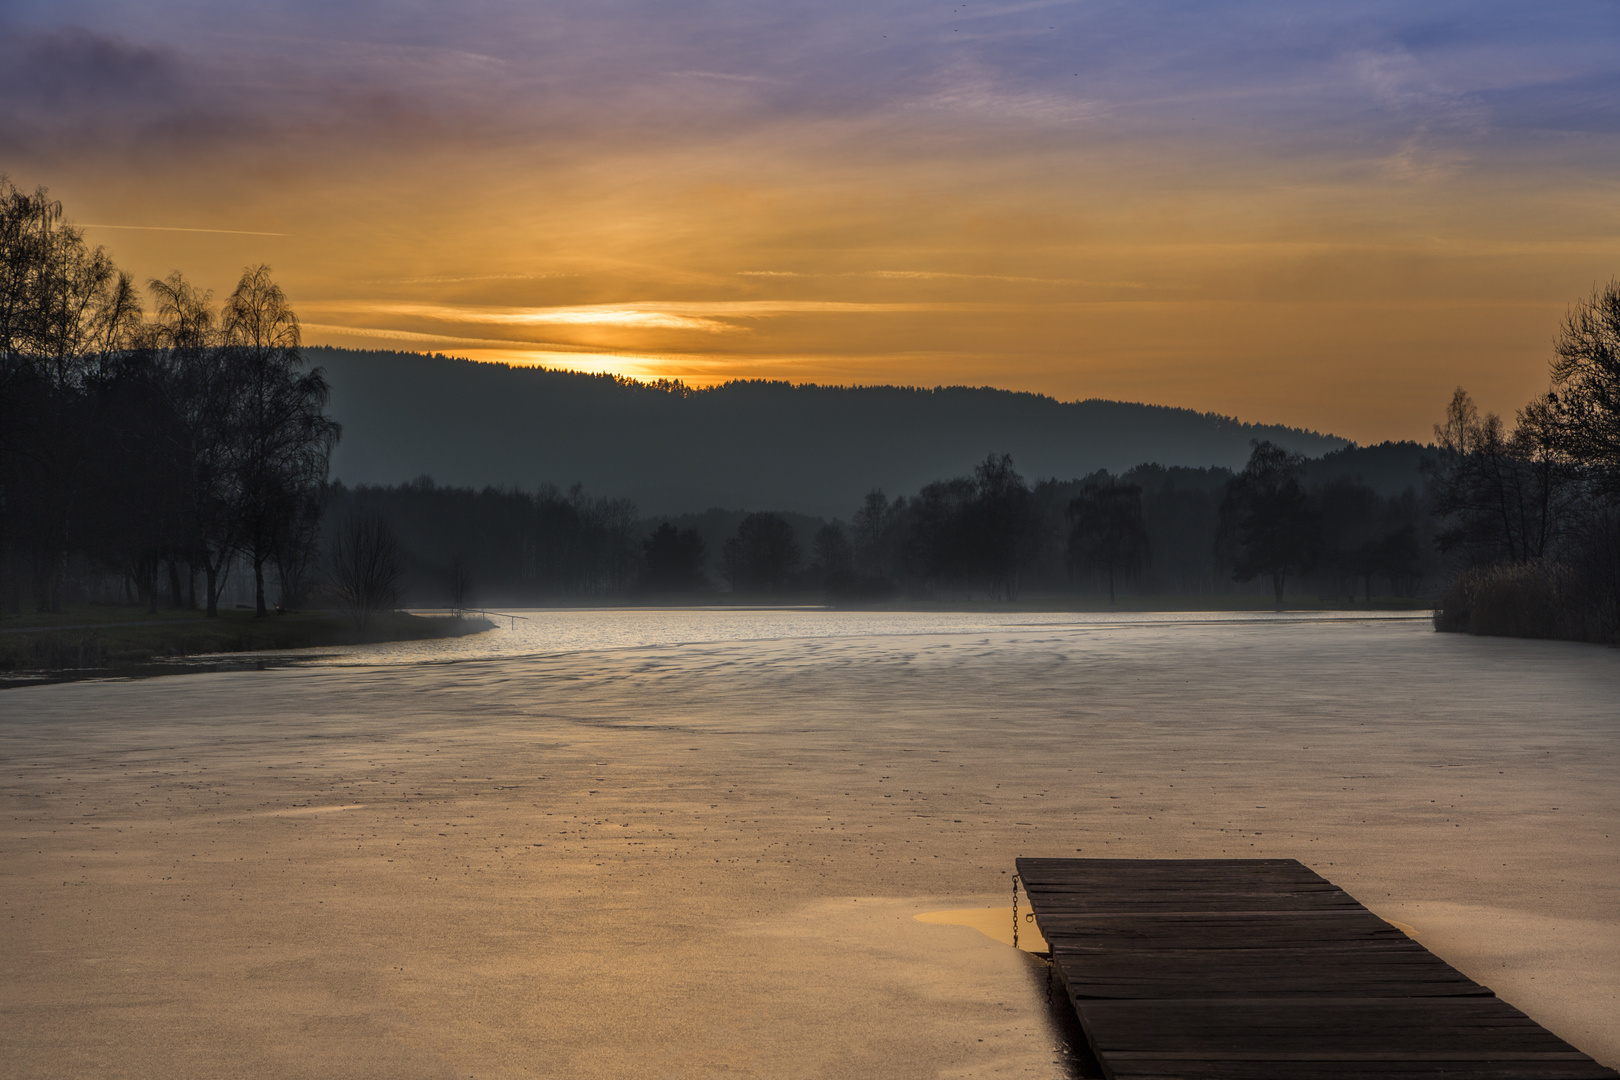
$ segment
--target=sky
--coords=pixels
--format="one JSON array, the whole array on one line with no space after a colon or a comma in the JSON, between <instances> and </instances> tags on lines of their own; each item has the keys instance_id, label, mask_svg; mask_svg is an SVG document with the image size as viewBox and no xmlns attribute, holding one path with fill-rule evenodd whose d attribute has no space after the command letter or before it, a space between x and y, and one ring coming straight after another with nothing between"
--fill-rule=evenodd
<instances>
[{"instance_id":1,"label":"sky","mask_svg":"<svg viewBox=\"0 0 1620 1080\"><path fill-rule=\"evenodd\" d=\"M302 317L306 343L411 350L706 384L737 377L837 383L966 384L1174 405L1331 432L1363 442L1427 437L1457 384L1505 415L1544 389L1552 342L1566 310L1620 270L1620 2L1379 2L922 2L918 0L618 0L434 3L9 0L0 7L0 170L21 187L47 186L86 235L142 280L178 269L223 296L247 264L269 263Z\"/></svg>"}]
</instances>

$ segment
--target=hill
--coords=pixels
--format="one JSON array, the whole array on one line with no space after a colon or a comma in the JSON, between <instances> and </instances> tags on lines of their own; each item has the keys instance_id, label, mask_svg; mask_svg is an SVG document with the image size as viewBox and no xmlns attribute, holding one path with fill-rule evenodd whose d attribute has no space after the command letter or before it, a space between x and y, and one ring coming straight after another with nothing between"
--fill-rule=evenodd
<instances>
[{"instance_id":1,"label":"hill","mask_svg":"<svg viewBox=\"0 0 1620 1080\"><path fill-rule=\"evenodd\" d=\"M332 388L330 413L345 426L332 474L348 484L401 482L426 474L443 484L478 486L582 483L593 492L631 498L647 514L673 514L710 507L796 510L808 514L847 517L870 488L906 494L937 478L967 473L990 452L1011 452L1026 478L1073 478L1104 468L1118 472L1140 463L1241 468L1255 439L1268 439L1316 458L1347 447L1348 440L1295 428L1255 424L1192 410L1100 400L1065 402L1041 395L988 388L834 387L745 380L705 389L595 375L478 363L434 355L310 347L306 359L324 368Z\"/></svg>"}]
</instances>

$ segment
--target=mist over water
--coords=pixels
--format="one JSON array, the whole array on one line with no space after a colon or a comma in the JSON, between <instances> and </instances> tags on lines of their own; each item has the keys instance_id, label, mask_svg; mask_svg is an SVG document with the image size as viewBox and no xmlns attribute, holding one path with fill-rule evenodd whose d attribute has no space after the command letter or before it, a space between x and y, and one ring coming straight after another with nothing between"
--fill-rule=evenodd
<instances>
[{"instance_id":1,"label":"mist over water","mask_svg":"<svg viewBox=\"0 0 1620 1080\"><path fill-rule=\"evenodd\" d=\"M966 635L1013 631L1105 631L1111 628L1303 622L1318 623L1351 620L1428 620L1427 612L1112 612L941 612L843 611L812 607L666 608L505 609L490 616L497 624L494 630L458 638L392 642L351 647L337 652L327 649L278 651L277 657L304 655L311 664L405 664L504 659L606 650L732 642L881 636ZM420 614L439 613L418 608Z\"/></svg>"}]
</instances>

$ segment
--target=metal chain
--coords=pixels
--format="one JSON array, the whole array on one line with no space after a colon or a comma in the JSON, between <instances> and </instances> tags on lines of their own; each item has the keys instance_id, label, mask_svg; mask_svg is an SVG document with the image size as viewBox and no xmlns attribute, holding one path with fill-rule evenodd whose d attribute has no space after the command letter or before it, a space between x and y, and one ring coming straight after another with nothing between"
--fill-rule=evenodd
<instances>
[{"instance_id":1,"label":"metal chain","mask_svg":"<svg viewBox=\"0 0 1620 1080\"><path fill-rule=\"evenodd\" d=\"M1019 879L1016 874L1012 878L1013 920L1012 943L1015 949L1018 945L1019 920L1018 915L1018 887Z\"/></svg>"}]
</instances>

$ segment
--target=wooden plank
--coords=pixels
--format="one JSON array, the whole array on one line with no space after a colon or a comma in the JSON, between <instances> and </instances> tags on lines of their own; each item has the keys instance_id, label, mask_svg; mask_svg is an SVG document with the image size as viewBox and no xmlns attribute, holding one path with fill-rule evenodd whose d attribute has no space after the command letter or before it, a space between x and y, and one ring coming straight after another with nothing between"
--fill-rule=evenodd
<instances>
[{"instance_id":1,"label":"wooden plank","mask_svg":"<svg viewBox=\"0 0 1620 1080\"><path fill-rule=\"evenodd\" d=\"M1196 892L1143 894L1120 890L1105 895L1055 898L1048 894L1031 893L1028 898L1040 910L1054 914L1150 913L1273 912L1357 912L1366 910L1349 898L1328 894L1270 894L1247 892Z\"/></svg>"},{"instance_id":2,"label":"wooden plank","mask_svg":"<svg viewBox=\"0 0 1620 1080\"><path fill-rule=\"evenodd\" d=\"M1047 940L1080 944L1129 943L1141 949L1198 947L1202 948L1280 946L1303 943L1348 942L1383 943L1402 948L1422 950L1422 946L1396 928L1364 910L1344 913L1247 912L1225 913L1133 913L1101 912L1094 914L1062 912L1050 914L1037 904L1037 919Z\"/></svg>"},{"instance_id":3,"label":"wooden plank","mask_svg":"<svg viewBox=\"0 0 1620 1080\"><path fill-rule=\"evenodd\" d=\"M1210 1059L1299 1059L1302 1055L1342 1060L1346 1054L1367 1060L1472 1060L1509 1054L1579 1054L1574 1049L1515 1008L1497 998L1321 998L1246 997L1240 998L1137 1001L1080 1001L1076 1008L1097 1055L1138 1052L1157 1057L1185 1054Z\"/></svg>"},{"instance_id":4,"label":"wooden plank","mask_svg":"<svg viewBox=\"0 0 1620 1080\"><path fill-rule=\"evenodd\" d=\"M1054 960L1061 965L1070 995L1078 998L1141 999L1168 999L1180 997L1244 997L1267 994L1349 996L1488 996L1492 993L1423 950L1393 954L1341 948L1274 950L1182 950L1138 953L1128 949L1077 950L1062 948L1054 950Z\"/></svg>"},{"instance_id":5,"label":"wooden plank","mask_svg":"<svg viewBox=\"0 0 1620 1080\"><path fill-rule=\"evenodd\" d=\"M1376 916L1348 894L1294 860L1019 860L1018 871L1066 994L1073 1003L1092 1049L1110 1080L1441 1080L1620 1080L1620 1075L1594 1062Z\"/></svg>"},{"instance_id":6,"label":"wooden plank","mask_svg":"<svg viewBox=\"0 0 1620 1080\"><path fill-rule=\"evenodd\" d=\"M1487 1061L1258 1061L1189 1061L1181 1059L1159 1059L1144 1057L1112 1061L1110 1075L1116 1080L1323 1080L1612 1080L1616 1073L1592 1061L1494 1059Z\"/></svg>"},{"instance_id":7,"label":"wooden plank","mask_svg":"<svg viewBox=\"0 0 1620 1080\"><path fill-rule=\"evenodd\" d=\"M1033 881L1037 876L1052 879L1090 879L1098 875L1116 871L1136 875L1160 872L1175 874L1193 874L1204 872L1233 875L1274 872L1325 879L1297 860L1289 858L1269 859L1180 859L1088 858L1084 859L1027 857L1017 859L1019 876L1028 873Z\"/></svg>"}]
</instances>

